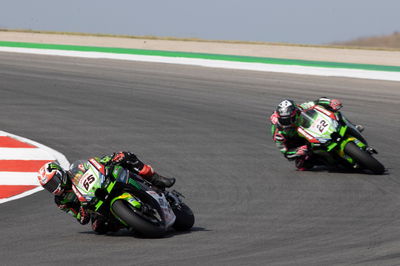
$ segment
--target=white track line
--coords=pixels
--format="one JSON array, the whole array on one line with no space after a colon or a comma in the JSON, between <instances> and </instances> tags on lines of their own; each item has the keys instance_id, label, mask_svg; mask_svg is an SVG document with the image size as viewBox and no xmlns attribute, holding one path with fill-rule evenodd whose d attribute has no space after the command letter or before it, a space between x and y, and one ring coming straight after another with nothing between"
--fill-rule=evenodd
<instances>
[{"instance_id":1,"label":"white track line","mask_svg":"<svg viewBox=\"0 0 400 266\"><path fill-rule=\"evenodd\" d=\"M38 173L36 172L0 172L0 185L35 185L39 186L40 185L37 178Z\"/></svg>"},{"instance_id":2,"label":"white track line","mask_svg":"<svg viewBox=\"0 0 400 266\"><path fill-rule=\"evenodd\" d=\"M96 52L90 52L70 51L46 49L23 48L7 47L0 47L0 51L22 53L64 56L89 58L113 59L160 63L166 63L201 66L208 67L232 69L260 71L308 75L345 77L395 81L400 81L400 72L363 70L340 68L314 67L291 65L285 65L261 63L251 63L230 61L177 57L168 57L143 55L119 54Z\"/></svg>"},{"instance_id":3,"label":"white track line","mask_svg":"<svg viewBox=\"0 0 400 266\"><path fill-rule=\"evenodd\" d=\"M46 151L42 149L36 148L0 148L0 160L54 160L54 156Z\"/></svg>"}]
</instances>

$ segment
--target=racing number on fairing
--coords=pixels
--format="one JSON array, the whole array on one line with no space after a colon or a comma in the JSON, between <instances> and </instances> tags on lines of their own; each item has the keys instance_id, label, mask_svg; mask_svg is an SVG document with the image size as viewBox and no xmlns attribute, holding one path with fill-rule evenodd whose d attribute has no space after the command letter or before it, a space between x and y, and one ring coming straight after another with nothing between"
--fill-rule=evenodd
<instances>
[{"instance_id":1,"label":"racing number on fairing","mask_svg":"<svg viewBox=\"0 0 400 266\"><path fill-rule=\"evenodd\" d=\"M328 124L325 120L321 120L319 124L317 125L317 129L322 133L328 125Z\"/></svg>"},{"instance_id":2,"label":"racing number on fairing","mask_svg":"<svg viewBox=\"0 0 400 266\"><path fill-rule=\"evenodd\" d=\"M95 180L94 176L92 175L90 175L84 180L83 185L86 190L90 189L89 188L90 184L94 182Z\"/></svg>"}]
</instances>

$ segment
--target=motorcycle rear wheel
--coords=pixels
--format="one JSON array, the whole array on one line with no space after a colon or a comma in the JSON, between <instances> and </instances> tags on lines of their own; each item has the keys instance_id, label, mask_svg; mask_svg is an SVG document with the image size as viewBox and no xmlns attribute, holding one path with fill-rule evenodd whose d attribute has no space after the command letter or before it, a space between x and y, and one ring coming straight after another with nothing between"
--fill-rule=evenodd
<instances>
[{"instance_id":1,"label":"motorcycle rear wheel","mask_svg":"<svg viewBox=\"0 0 400 266\"><path fill-rule=\"evenodd\" d=\"M115 214L132 228L136 232L146 237L161 237L166 234L166 230L165 226L153 223L140 216L139 214L135 213L131 206L126 201L122 200L116 200L112 205L112 209Z\"/></svg>"},{"instance_id":2,"label":"motorcycle rear wheel","mask_svg":"<svg viewBox=\"0 0 400 266\"><path fill-rule=\"evenodd\" d=\"M382 174L386 171L383 165L371 155L367 152L361 149L353 142L348 142L344 148L344 152L356 161L362 167L371 171L375 174Z\"/></svg>"}]
</instances>

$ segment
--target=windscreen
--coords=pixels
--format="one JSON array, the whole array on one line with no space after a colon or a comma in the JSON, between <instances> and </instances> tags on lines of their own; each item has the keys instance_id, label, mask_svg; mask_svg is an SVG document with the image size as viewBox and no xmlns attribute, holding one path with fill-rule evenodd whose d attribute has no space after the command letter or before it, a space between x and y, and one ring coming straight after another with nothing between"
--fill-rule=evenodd
<instances>
[{"instance_id":1,"label":"windscreen","mask_svg":"<svg viewBox=\"0 0 400 266\"><path fill-rule=\"evenodd\" d=\"M300 117L299 126L300 126L304 128L309 128L313 123L318 116L318 112L313 109L311 109L303 112L302 111Z\"/></svg>"}]
</instances>

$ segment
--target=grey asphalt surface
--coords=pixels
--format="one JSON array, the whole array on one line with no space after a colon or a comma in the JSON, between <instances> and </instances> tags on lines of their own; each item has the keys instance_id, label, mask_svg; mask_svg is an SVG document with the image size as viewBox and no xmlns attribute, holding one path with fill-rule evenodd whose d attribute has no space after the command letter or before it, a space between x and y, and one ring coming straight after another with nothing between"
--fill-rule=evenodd
<instances>
[{"instance_id":1,"label":"grey asphalt surface","mask_svg":"<svg viewBox=\"0 0 400 266\"><path fill-rule=\"evenodd\" d=\"M108 235L95 235L88 226L82 226L56 208L49 193L42 191L28 197L0 205L0 256L2 265L287 265L400 265L400 182L399 167L400 83L355 79L278 74L135 62L27 55L0 53L0 129L40 142L65 154L70 161L129 149L162 174L178 178L175 188L186 196L186 203L195 211L196 221L193 231L186 233L173 233L162 239L148 239L138 238L126 232ZM295 171L294 166L283 158L271 140L268 117L277 103L285 97L292 97L299 102L318 98L320 96L338 97L344 102L343 112L354 122L365 126L365 136L380 153L377 157L390 171L382 176L321 171L305 172Z\"/></svg>"}]
</instances>

